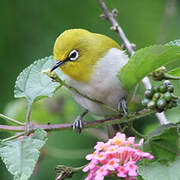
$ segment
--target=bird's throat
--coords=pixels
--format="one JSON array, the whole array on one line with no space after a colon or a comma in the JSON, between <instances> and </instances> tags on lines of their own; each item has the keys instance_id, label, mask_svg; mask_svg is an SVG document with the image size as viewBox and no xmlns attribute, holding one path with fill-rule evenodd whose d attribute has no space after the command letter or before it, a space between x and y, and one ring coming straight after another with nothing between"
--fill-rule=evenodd
<instances>
[{"instance_id":1,"label":"bird's throat","mask_svg":"<svg viewBox=\"0 0 180 180\"><path fill-rule=\"evenodd\" d=\"M91 79L91 77L93 73L93 69L94 68L90 67L83 66L81 63L81 67L75 66L72 68L66 66L62 66L61 69L64 73L65 74L70 77L70 78L79 82L86 83L88 83Z\"/></svg>"}]
</instances>

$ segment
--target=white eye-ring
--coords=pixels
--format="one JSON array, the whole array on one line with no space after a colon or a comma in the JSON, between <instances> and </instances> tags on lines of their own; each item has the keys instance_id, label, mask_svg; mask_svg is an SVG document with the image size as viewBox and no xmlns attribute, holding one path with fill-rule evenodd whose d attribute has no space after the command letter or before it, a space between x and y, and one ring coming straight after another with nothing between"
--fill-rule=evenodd
<instances>
[{"instance_id":1,"label":"white eye-ring","mask_svg":"<svg viewBox=\"0 0 180 180\"><path fill-rule=\"evenodd\" d=\"M78 51L74 49L75 50L72 50L69 54L69 58L72 62L73 61L77 60L79 56L79 52Z\"/></svg>"}]
</instances>

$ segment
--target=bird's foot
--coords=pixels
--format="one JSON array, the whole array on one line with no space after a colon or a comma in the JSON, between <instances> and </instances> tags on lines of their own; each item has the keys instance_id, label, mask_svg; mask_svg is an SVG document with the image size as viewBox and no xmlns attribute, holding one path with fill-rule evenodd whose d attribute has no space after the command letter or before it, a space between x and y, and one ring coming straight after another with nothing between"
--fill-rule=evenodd
<instances>
[{"instance_id":1,"label":"bird's foot","mask_svg":"<svg viewBox=\"0 0 180 180\"><path fill-rule=\"evenodd\" d=\"M82 115L78 116L75 120L73 124L73 129L76 133L80 134L82 130L83 126L83 120L82 120L84 116L88 113L88 110L84 111Z\"/></svg>"},{"instance_id":2,"label":"bird's foot","mask_svg":"<svg viewBox=\"0 0 180 180\"><path fill-rule=\"evenodd\" d=\"M122 110L121 109L121 107L125 116L128 116L128 111L125 98L123 98L121 99L120 100L118 104L118 111Z\"/></svg>"},{"instance_id":3,"label":"bird's foot","mask_svg":"<svg viewBox=\"0 0 180 180\"><path fill-rule=\"evenodd\" d=\"M82 130L83 126L83 124L82 117L80 116L78 116L75 120L73 124L73 129L76 133L80 134Z\"/></svg>"}]
</instances>

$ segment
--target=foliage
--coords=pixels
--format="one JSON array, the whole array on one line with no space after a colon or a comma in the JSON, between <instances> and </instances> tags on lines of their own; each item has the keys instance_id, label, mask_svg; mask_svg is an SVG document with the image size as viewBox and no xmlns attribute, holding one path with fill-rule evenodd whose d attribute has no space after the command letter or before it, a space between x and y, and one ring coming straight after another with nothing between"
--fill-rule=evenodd
<instances>
[{"instance_id":1,"label":"foliage","mask_svg":"<svg viewBox=\"0 0 180 180\"><path fill-rule=\"evenodd\" d=\"M50 78L48 78L44 73L43 75L43 70L50 68L51 68L54 62L54 60L52 56L36 61L31 65L25 69L20 74L17 78L17 80L15 84L15 88L14 93L16 98L20 98L25 97L30 104L38 97L39 98L47 96L51 97L56 89L59 85L59 83L55 82L54 84ZM55 70L58 71L60 70Z\"/></svg>"},{"instance_id":2,"label":"foliage","mask_svg":"<svg viewBox=\"0 0 180 180\"><path fill-rule=\"evenodd\" d=\"M81 112L77 107L68 93L62 88L53 99L44 99L44 97L52 97L60 86L58 82L53 82L41 71L51 67L54 61L52 56L37 61L22 71L16 82L15 89L15 97L22 97L26 98L29 104L33 104L31 116L31 122L35 124L40 123L47 124L52 123L58 123L60 119L62 123L69 122ZM2 61L1 68L7 67L7 59L12 60L8 67L10 73L5 79L2 74L1 78L10 83L10 78L14 77L13 71L16 65L20 70L22 62L17 63L19 59L25 59L24 64L34 56L26 50L31 48L31 52L39 52L42 54L36 54L36 56L49 52L54 41L49 41L49 39L55 38L56 34L64 30L64 26L69 22L67 11L62 5L69 2L63 1L59 7L55 4L47 7L52 9L52 13L48 13L52 18L44 18L44 6L40 9L32 10L35 8L29 8L36 16L32 21L36 21L40 15L42 19L46 19L46 23L38 20L31 34L29 26L25 27L25 23L27 18L24 14L28 15L28 10L22 7L27 6L21 2L15 6L17 14L22 11L24 15L19 14L14 16L18 25L22 21L23 27L19 26L19 30L14 34L18 35L15 39L10 36L12 27L4 28L8 35L8 37L0 36L4 38L3 45L3 50L5 55L6 61ZM138 171L139 175L138 180L154 180L165 179L169 180L173 179L178 180L180 176L179 172L180 162L179 156L180 152L179 111L179 102L177 102L178 107L168 111L169 122L175 122L178 124L171 124L160 126L155 122L151 120L147 116L142 120L138 120L134 119L133 124L137 123L140 129L145 129L144 127L148 125L148 132L151 131L147 138L143 147L143 151L147 151L153 154L156 158L151 162L141 162ZM35 167L38 167L39 150L45 144L47 139L46 134L43 130L37 129L32 138L28 136L18 138L17 134L0 142L0 155L8 170L14 175L14 179L21 180L29 179ZM49 134L48 142L48 148L42 148L40 161L44 158L46 162L46 166L42 165L39 169L44 176L42 179L52 179L53 174L44 175L44 171L52 166L52 158L57 163L68 163L72 166L83 165L86 163L82 159L85 154L89 153L90 149L97 139L91 137L98 136L98 132L102 136L102 129L93 132L88 137L86 131L80 136L70 132L61 132ZM160 66L168 64L179 58L179 51L180 39L163 45L155 45L140 49L131 57L129 63L119 72L118 76L122 84L127 90L131 90L144 77ZM121 20L127 24L127 34L132 34L137 31L140 34L131 37L132 42L136 42L137 46L141 47L155 41L156 32L159 27L159 20L153 12L144 13L144 18L147 26L147 30L141 26L128 27L127 19L129 18L132 23L137 21L141 24L142 12L138 10L137 6L144 7L143 10L147 11L149 7L147 2L135 2L131 1L131 8L128 1L129 12L137 15L133 17L130 17L126 8L121 8ZM84 11L85 6L91 7L92 0L85 2L71 2L71 7L68 3L69 13L73 11L71 26L75 27L93 24L89 29L94 29L93 31L100 29L104 32L105 27L99 21L94 27L93 19L87 18L88 15L84 15L84 25L81 24L82 21L75 21L74 19L82 19L82 13L88 13ZM13 117L19 121L24 122L25 120L27 104L24 100L20 99L12 102L6 109L6 113L9 117ZM179 78L180 72L179 63L176 63L176 67L170 65L171 69L168 74ZM151 1L152 7L159 12L165 9L160 2ZM18 43L18 48L13 45L12 48L6 46L12 39ZM149 15L150 16L158 19L157 24L147 21ZM179 82L176 82L174 93L179 95ZM79 179L83 179L83 173L78 178L75 173L72 178ZM35 1L27 7L38 7ZM36 40L30 41L29 36L38 37ZM35 179L40 179L35 170L34 175ZM17 49L24 49L20 50L25 54L19 55ZM141 36L145 31L150 37ZM1 89L7 91L7 88L2 84ZM78 14L75 7L78 3L78 9L80 16ZM50 34L50 29L57 29L57 32L53 31ZM2 95L0 104L6 97ZM63 79L61 72L56 73ZM152 131L152 127L157 126L156 130ZM96 118L89 116L90 121ZM57 16L56 12L61 12L60 16ZM42 46L38 46L40 38ZM167 27L174 28L174 24ZM2 20L2 22L10 22L7 20ZM122 6L126 2L120 2ZM90 9L89 14L93 18ZM38 28L42 25L42 31ZM163 37L168 33L162 33ZM62 161L67 158L69 161ZM155 8L160 6L160 10ZM24 17L24 21L19 19ZM157 82L153 82L156 87ZM142 98L143 91L140 92ZM95 11L96 15L100 13ZM8 11L13 8L8 8ZM52 147L53 142L55 147ZM47 163L46 159L50 160ZM64 10L64 17L62 14ZM12 89L8 87L9 91ZM27 44L26 48L23 47Z\"/></svg>"},{"instance_id":3,"label":"foliage","mask_svg":"<svg viewBox=\"0 0 180 180\"><path fill-rule=\"evenodd\" d=\"M32 137L22 137L18 139L6 142L1 142L0 145L0 155L8 170L10 172L14 175L14 180L28 180L31 175L32 174L40 154L40 150L45 143L47 136L46 132L40 129L37 129Z\"/></svg>"},{"instance_id":4,"label":"foliage","mask_svg":"<svg viewBox=\"0 0 180 180\"><path fill-rule=\"evenodd\" d=\"M179 180L180 174L180 165L179 167L180 162L180 158L178 156L174 161L169 163L170 164L163 164L157 161L145 166L140 166L138 171L141 176L144 180L161 180L159 179L168 180Z\"/></svg>"},{"instance_id":5,"label":"foliage","mask_svg":"<svg viewBox=\"0 0 180 180\"><path fill-rule=\"evenodd\" d=\"M144 150L145 150L152 153L156 158L157 160L166 161L173 161L180 152L180 146L179 141L180 143L179 129L178 125L172 124L166 124L168 125L164 125L160 126L151 133L148 138L144 146Z\"/></svg>"},{"instance_id":6,"label":"foliage","mask_svg":"<svg viewBox=\"0 0 180 180\"><path fill-rule=\"evenodd\" d=\"M130 57L130 59L126 65L122 68L118 74L118 78L120 79L122 85L125 89L129 91L144 77L154 70L161 66L166 65L173 62L174 61L180 59L180 48L179 44L179 40L174 41L176 42L170 42L169 44L161 45L155 45L138 50L134 55Z\"/></svg>"},{"instance_id":7,"label":"foliage","mask_svg":"<svg viewBox=\"0 0 180 180\"><path fill-rule=\"evenodd\" d=\"M1 142L0 154L9 171L14 175L14 179L20 180L23 179L28 179L32 173L35 165L38 159L39 153L39 149L45 144L46 138L45 132L41 130L36 130L32 138L28 137L24 137L20 139L12 140L5 142ZM139 173L142 179L146 180L148 169L158 169L154 167L158 167L161 169L165 166L168 168L167 164L171 162L177 164L176 156L180 153L179 142L180 142L179 137L178 126L174 124L167 125L161 126L154 131L150 134L145 143L144 147L144 151L147 151L151 153L155 156L154 162L143 165L143 163L139 169ZM63 86L66 81L62 81L63 84L61 84L54 82L46 75L41 72L44 70L52 67L53 63L53 59L50 55L50 57L46 58L36 61L24 70L18 77L15 86L15 97L24 97L27 99L28 103L32 104L36 100L41 99L46 96L52 96L55 92L57 88ZM139 76L137 76L135 81L130 79L129 82L128 88L132 87L133 84L138 83L140 79L147 75L147 71L149 72L153 71L156 66L156 68L167 62L172 61L173 56L175 60L178 56L179 48L178 46L173 46L171 42L171 45L158 46L154 46L137 51L127 64L125 67L134 68L134 71L130 71L126 72L126 68L118 73L119 78L122 72L122 74L137 72L138 65L136 66L132 59L135 58L135 63L139 59L143 65L143 68L138 71ZM55 72L57 73L54 77L59 75L61 79L63 79L62 72ZM149 99L150 93L151 92L147 90L146 95ZM147 65L152 61L153 63L151 67ZM12 154L18 154L18 159ZM149 56L148 62L146 58ZM120 77L121 83L126 81L122 81ZM145 68L147 66L149 68ZM131 73L132 77L134 77ZM169 56L167 55L172 54Z\"/></svg>"}]
</instances>

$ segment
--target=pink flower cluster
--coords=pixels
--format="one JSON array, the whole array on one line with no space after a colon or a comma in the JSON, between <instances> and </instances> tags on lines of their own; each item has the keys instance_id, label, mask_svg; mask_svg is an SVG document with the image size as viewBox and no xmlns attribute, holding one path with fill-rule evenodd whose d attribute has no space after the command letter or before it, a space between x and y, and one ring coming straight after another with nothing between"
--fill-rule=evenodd
<instances>
[{"instance_id":1,"label":"pink flower cluster","mask_svg":"<svg viewBox=\"0 0 180 180\"><path fill-rule=\"evenodd\" d=\"M135 144L135 138L133 137L126 138L125 134L117 133L115 137L111 139L109 139L107 143L101 142L97 142L96 146L94 147L95 151L91 154L88 154L86 157L87 160L90 160L90 163L82 170L85 172L89 171L89 173L85 180L103 180L105 176L110 175L116 175L127 180L135 180L134 176L138 176L137 171L138 166L137 168L136 162L145 158L149 160L150 160L154 158L150 153L141 151L142 150L137 149L137 147L142 146L143 142L143 139L140 140L138 144Z\"/></svg>"}]
</instances>

